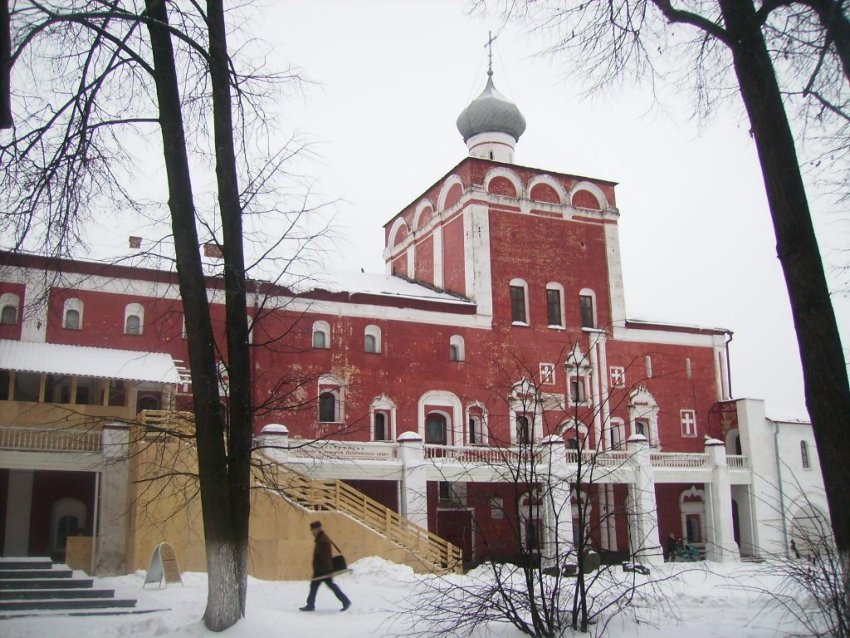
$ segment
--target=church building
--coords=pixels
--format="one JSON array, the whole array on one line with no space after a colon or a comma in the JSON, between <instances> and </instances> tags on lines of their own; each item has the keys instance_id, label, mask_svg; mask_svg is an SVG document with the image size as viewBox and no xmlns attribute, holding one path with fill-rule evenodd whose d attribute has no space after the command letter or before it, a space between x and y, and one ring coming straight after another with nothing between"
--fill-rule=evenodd
<instances>
[{"instance_id":1,"label":"church building","mask_svg":"<svg viewBox=\"0 0 850 638\"><path fill-rule=\"evenodd\" d=\"M340 514L339 523L375 540L357 552L419 558L430 565L471 565L569 546L582 536L604 559L661 562L664 542L671 534L711 561L787 552L792 540L805 549L801 535L827 512L810 424L768 420L762 401L730 396L729 329L629 320L625 309L615 182L524 166L513 155L527 124L517 106L497 91L490 69L483 92L462 111L456 124L469 153L388 220L384 227L386 273L320 274L299 289L263 281L249 281L256 452L291 478L278 492L278 522L293 512ZM188 524L152 532L140 507L133 435L135 424L165 423L176 413L191 421L185 325L175 272L5 251L0 259L0 555L66 555L72 543L88 544L87 568L104 574L143 567L153 545L168 535L188 567L201 564ZM288 524L277 522L252 535L253 573L294 578L300 566L269 572L278 544L291 541ZM214 324L223 335L223 280L209 279ZM221 396L227 401L227 362L221 361ZM333 492L319 504L310 500L319 488Z\"/></svg>"}]
</instances>

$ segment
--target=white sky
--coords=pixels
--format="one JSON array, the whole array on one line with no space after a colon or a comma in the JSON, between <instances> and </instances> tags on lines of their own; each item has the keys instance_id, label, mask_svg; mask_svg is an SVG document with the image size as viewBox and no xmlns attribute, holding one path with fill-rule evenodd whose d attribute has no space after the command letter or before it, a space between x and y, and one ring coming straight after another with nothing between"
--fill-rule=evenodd
<instances>
[{"instance_id":1,"label":"white sky","mask_svg":"<svg viewBox=\"0 0 850 638\"><path fill-rule=\"evenodd\" d=\"M328 200L342 200L337 207L340 239L327 259L329 267L382 273L383 224L464 157L467 150L454 124L460 112L484 88L487 31L499 32L494 48L494 79L498 90L516 102L529 124L515 151L518 164L619 182L620 235L628 317L726 327L735 332L732 348L733 395L766 399L769 416L796 417L805 415L799 359L756 154L741 109L734 103L701 127L693 118L688 101L667 90L662 106L654 104L646 89L629 87L588 99L579 78L571 78L568 60L535 57L541 43L528 37L519 24L505 27L497 19L468 14L469 3L447 0L392 2L385 0L292 0L255 6L256 16L242 28L271 45L270 67L297 66L318 85L280 100L280 137L294 130L314 141L319 160L302 169L317 179L317 190ZM825 201L818 211L819 232L837 249L846 244L847 219L833 214ZM849 323L850 302L837 298L840 325ZM823 249L828 267L840 264L841 256Z\"/></svg>"}]
</instances>

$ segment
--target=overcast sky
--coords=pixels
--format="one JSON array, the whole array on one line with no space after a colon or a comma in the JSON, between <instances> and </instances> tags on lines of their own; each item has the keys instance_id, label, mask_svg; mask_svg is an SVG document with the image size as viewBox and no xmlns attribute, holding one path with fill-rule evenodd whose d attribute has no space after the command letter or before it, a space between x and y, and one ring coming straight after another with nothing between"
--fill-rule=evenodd
<instances>
[{"instance_id":1,"label":"overcast sky","mask_svg":"<svg viewBox=\"0 0 850 638\"><path fill-rule=\"evenodd\" d=\"M630 86L589 99L579 78L571 77L568 60L536 57L541 42L526 35L521 25L502 25L497 19L467 14L468 4L461 1L288 0L255 7L255 18L242 27L271 46L270 66L295 65L317 84L280 100L278 128L282 136L293 130L312 141L319 158L304 169L317 179L316 190L328 200L339 200L337 222L340 238L327 260L332 268L383 272L383 224L465 156L467 150L454 124L459 113L485 86L487 30L499 33L494 46L494 80L498 89L517 104L527 120L527 129L517 146L515 160L521 165L616 181L627 316L732 329L732 384L735 397L766 398L768 415L782 418L805 416L798 352L756 155L741 108L735 101L703 125L694 120L688 100L669 89L657 104L645 88ZM846 244L847 216L835 214L826 200L816 202L818 230L834 249ZM850 318L847 299L837 299L840 325ZM841 256L824 249L827 266L840 265Z\"/></svg>"}]
</instances>

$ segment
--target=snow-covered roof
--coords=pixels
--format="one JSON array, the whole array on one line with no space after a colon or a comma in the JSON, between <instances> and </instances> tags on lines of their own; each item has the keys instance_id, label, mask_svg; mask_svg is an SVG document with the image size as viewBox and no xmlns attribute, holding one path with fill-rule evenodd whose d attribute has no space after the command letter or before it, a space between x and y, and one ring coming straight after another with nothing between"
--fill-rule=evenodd
<instances>
[{"instance_id":1,"label":"snow-covered roof","mask_svg":"<svg viewBox=\"0 0 850 638\"><path fill-rule=\"evenodd\" d=\"M682 330L698 332L704 332L731 333L728 329L721 327L716 327L703 326L692 324L674 323L663 321L659 321L643 318L637 318L633 317L627 319L626 322L629 327L639 328L643 327L657 329Z\"/></svg>"},{"instance_id":2,"label":"snow-covered roof","mask_svg":"<svg viewBox=\"0 0 850 638\"><path fill-rule=\"evenodd\" d=\"M365 294L459 304L468 304L472 303L449 293L437 291L422 285L417 284L392 275L368 273L362 272L351 272L331 271L303 279L297 288L297 292L306 292L310 290L324 290L328 292L346 292L352 294Z\"/></svg>"},{"instance_id":3,"label":"snow-covered roof","mask_svg":"<svg viewBox=\"0 0 850 638\"><path fill-rule=\"evenodd\" d=\"M178 372L172 357L167 354L48 343L7 340L0 340L0 368L29 372L73 375L126 380L176 384L179 380Z\"/></svg>"}]
</instances>

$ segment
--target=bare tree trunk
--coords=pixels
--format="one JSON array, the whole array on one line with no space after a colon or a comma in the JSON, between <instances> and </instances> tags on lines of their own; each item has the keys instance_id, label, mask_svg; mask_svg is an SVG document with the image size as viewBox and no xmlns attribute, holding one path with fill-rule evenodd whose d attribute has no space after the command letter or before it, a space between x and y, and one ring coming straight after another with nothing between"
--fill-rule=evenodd
<instances>
[{"instance_id":1,"label":"bare tree trunk","mask_svg":"<svg viewBox=\"0 0 850 638\"><path fill-rule=\"evenodd\" d=\"M240 606L244 616L247 587L247 573L250 503L250 476L253 422L251 395L251 370L248 337L246 283L243 247L242 210L239 193L233 134L233 125L231 91L224 11L221 0L207 1L214 135L219 208L222 221L228 362L229 382L229 434L228 438L229 458L229 482L232 523L236 556Z\"/></svg>"},{"instance_id":2,"label":"bare tree trunk","mask_svg":"<svg viewBox=\"0 0 850 638\"><path fill-rule=\"evenodd\" d=\"M11 24L8 0L0 0L0 129L7 129L12 127L13 123L11 109Z\"/></svg>"},{"instance_id":3,"label":"bare tree trunk","mask_svg":"<svg viewBox=\"0 0 850 638\"><path fill-rule=\"evenodd\" d=\"M759 156L777 242L777 254L782 265L791 304L804 375L806 403L812 419L836 543L846 569L850 540L850 433L846 427L850 412L850 390L844 356L800 171L794 143L773 67L761 32L753 18L755 12L752 0L719 0L722 16L731 37L729 43L742 97L747 110Z\"/></svg>"},{"instance_id":4,"label":"bare tree trunk","mask_svg":"<svg viewBox=\"0 0 850 638\"><path fill-rule=\"evenodd\" d=\"M173 47L168 29L151 21L149 28L154 63L160 122L169 192L169 200L180 290L185 316L196 420L196 433L209 588L204 620L208 629L220 631L234 624L241 616L233 535L227 459L224 447L224 421L219 399L214 337L211 324L205 279L200 258L193 197ZM146 8L153 19L164 24L168 22L166 4L158 0L146 0Z\"/></svg>"}]
</instances>

